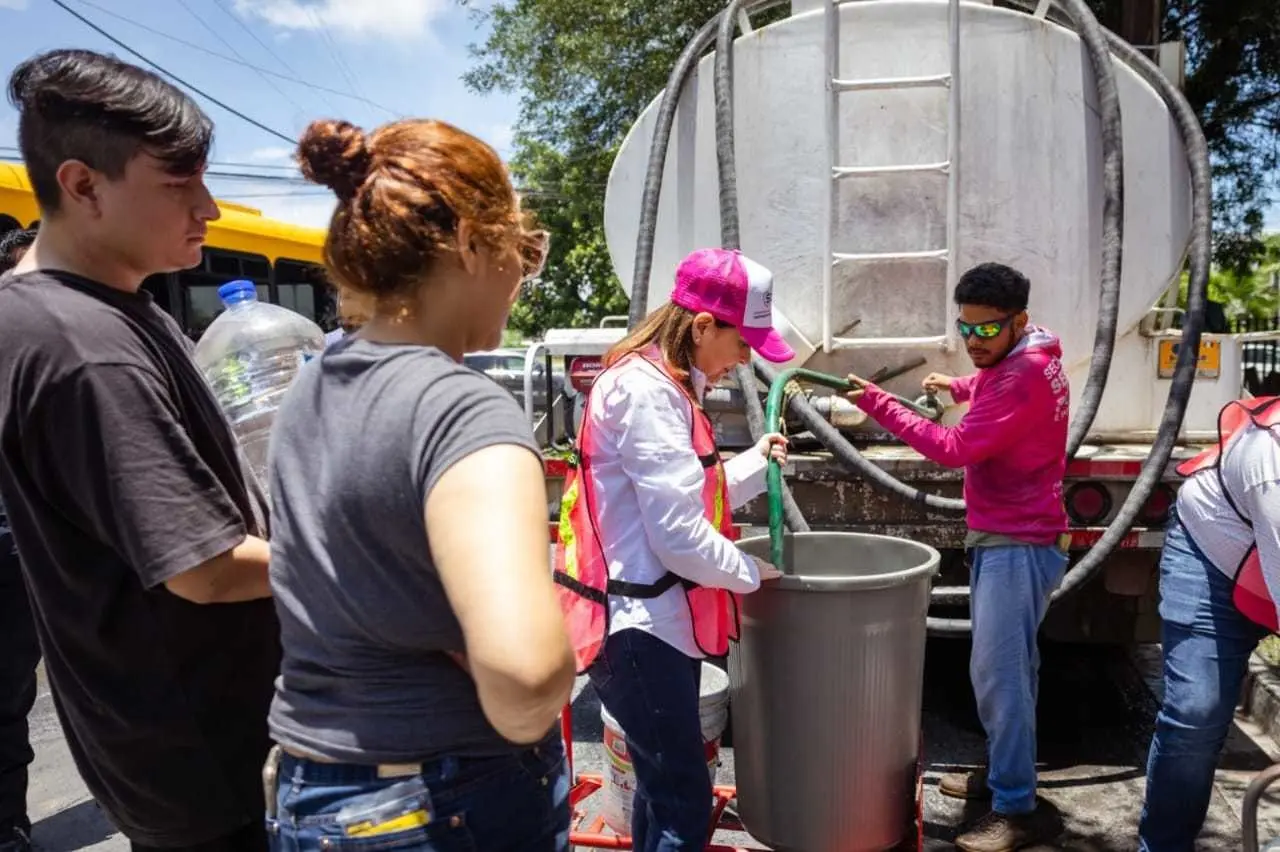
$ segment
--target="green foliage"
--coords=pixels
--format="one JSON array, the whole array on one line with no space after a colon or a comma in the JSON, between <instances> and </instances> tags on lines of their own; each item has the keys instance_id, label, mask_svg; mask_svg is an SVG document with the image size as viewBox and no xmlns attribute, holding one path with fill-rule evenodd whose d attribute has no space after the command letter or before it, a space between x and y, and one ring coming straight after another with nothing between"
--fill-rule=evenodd
<instances>
[{"instance_id":1,"label":"green foliage","mask_svg":"<svg viewBox=\"0 0 1280 852\"><path fill-rule=\"evenodd\" d=\"M512 326L532 335L552 326L594 325L602 315L625 312L627 301L612 270L602 228L605 187L613 157L639 112L663 89L674 62L692 36L723 4L723 0L496 0L475 14L489 25L487 40L471 49L478 63L465 80L475 92L510 91L522 94L513 170L523 185L540 190L527 200L555 235L546 277L529 288L513 317ZM1212 154L1215 179L1215 261L1220 270L1217 286L1225 293L1241 294L1241 305L1261 304L1247 293L1265 255L1261 229L1280 166L1280 0L1165 0L1164 39L1185 39L1189 51L1185 94L1203 123ZM1122 0L1089 0L1104 21L1116 19ZM786 14L785 8L755 22L759 26Z\"/></svg>"},{"instance_id":2,"label":"green foliage","mask_svg":"<svg viewBox=\"0 0 1280 852\"><path fill-rule=\"evenodd\" d=\"M1250 317L1261 320L1274 320L1280 312L1280 289L1277 285L1277 278L1280 274L1280 234L1272 234L1260 240L1261 249L1256 260L1242 270L1234 265L1224 267L1215 266L1211 272L1208 290L1208 299L1223 305L1226 316L1232 320ZM1179 306L1186 307L1187 276L1184 272L1179 297Z\"/></svg>"}]
</instances>

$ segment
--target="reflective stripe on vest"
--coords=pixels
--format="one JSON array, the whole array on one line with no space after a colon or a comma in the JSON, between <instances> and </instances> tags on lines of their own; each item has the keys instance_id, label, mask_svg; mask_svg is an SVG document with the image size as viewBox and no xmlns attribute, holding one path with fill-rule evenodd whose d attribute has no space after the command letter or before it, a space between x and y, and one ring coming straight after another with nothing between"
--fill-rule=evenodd
<instances>
[{"instance_id":1,"label":"reflective stripe on vest","mask_svg":"<svg viewBox=\"0 0 1280 852\"><path fill-rule=\"evenodd\" d=\"M584 416L573 458L567 473L560 511L559 540L555 548L554 569L557 591L580 674L594 662L608 634L608 596L655 598L677 585L684 586L696 645L705 656L727 655L729 641L738 639L739 611L737 596L725 590L700 587L669 572L653 584L640 584L610 579L597 524L596 495L589 469L596 450L590 416ZM639 359L677 387L689 403L692 416L691 442L705 473L701 494L706 519L731 541L738 538L729 507L727 478L716 446L712 424L688 390L670 374L662 360L637 353L623 358L609 370ZM590 398L583 411L589 411Z\"/></svg>"},{"instance_id":2,"label":"reflective stripe on vest","mask_svg":"<svg viewBox=\"0 0 1280 852\"><path fill-rule=\"evenodd\" d=\"M1232 438L1243 428L1251 423L1257 428L1268 429L1280 424L1280 397L1260 397L1248 400L1239 400L1228 403L1219 414L1217 444L1178 466L1176 471L1186 478L1209 468L1217 471L1221 490L1231 508L1242 521L1252 528L1252 521L1243 514L1233 500L1221 477L1221 460ZM1239 612L1249 620L1273 632L1280 631L1276 605L1267 587L1257 546L1252 544L1234 573L1232 600Z\"/></svg>"}]
</instances>

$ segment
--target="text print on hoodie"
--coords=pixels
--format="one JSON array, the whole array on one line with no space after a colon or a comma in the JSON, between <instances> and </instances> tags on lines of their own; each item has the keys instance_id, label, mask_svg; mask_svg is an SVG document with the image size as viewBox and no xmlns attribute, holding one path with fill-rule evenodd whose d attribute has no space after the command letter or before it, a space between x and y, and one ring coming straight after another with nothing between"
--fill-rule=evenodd
<instances>
[{"instance_id":1,"label":"text print on hoodie","mask_svg":"<svg viewBox=\"0 0 1280 852\"><path fill-rule=\"evenodd\" d=\"M970 402L969 410L958 424L948 427L930 422L896 402L889 394L870 384L858 401L859 407L912 448L930 460L947 467L964 468L964 496L969 530L1005 536L1031 544L1051 544L1068 528L1063 495L1070 402L1069 381L1061 363L1061 343L1055 335L1044 329L1029 325L1024 336L1001 362L970 376L954 379L949 392L956 403Z\"/></svg>"}]
</instances>

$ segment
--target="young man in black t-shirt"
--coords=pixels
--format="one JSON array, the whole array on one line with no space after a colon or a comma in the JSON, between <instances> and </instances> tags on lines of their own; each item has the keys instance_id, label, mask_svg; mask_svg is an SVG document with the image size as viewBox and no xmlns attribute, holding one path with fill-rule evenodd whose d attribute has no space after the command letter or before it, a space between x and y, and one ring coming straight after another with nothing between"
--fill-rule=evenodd
<instances>
[{"instance_id":1,"label":"young man in black t-shirt","mask_svg":"<svg viewBox=\"0 0 1280 852\"><path fill-rule=\"evenodd\" d=\"M278 630L267 581L267 531L261 491L246 467L227 421L190 357L190 343L140 287L145 277L199 264L207 224L219 215L202 177L212 137L212 123L188 97L150 72L89 51L59 50L23 62L11 76L8 95L20 113L19 140L43 221L35 243L14 271L0 281L0 489L21 558L55 702L72 753L90 791L137 851L155 848L247 852L266 848L260 770L268 748L266 716L279 659Z\"/></svg>"}]
</instances>

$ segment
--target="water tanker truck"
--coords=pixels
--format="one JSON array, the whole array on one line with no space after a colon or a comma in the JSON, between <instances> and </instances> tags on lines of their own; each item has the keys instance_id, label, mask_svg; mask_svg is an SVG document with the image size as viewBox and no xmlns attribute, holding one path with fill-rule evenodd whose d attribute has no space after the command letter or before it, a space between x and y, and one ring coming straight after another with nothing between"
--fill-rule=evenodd
<instances>
[{"instance_id":1,"label":"water tanker truck","mask_svg":"<svg viewBox=\"0 0 1280 852\"><path fill-rule=\"evenodd\" d=\"M1072 390L1072 432L1065 498L1073 539L1073 567L1044 625L1047 637L1067 641L1126 643L1158 640L1157 562L1164 524L1178 487L1174 464L1214 438L1221 405L1242 395L1242 351L1255 335L1201 334L1209 251L1209 177L1203 135L1175 85L1145 56L1096 24L1081 0L993 4L976 0L794 0L789 16L755 29L751 15L779 5L775 0L734 0L725 14L702 30L673 70L670 85L643 111L620 148L606 189L605 228L614 269L632 297L632 321L665 301L678 262L695 247L736 246L775 272L774 321L797 353L791 366L877 378L888 391L915 400L928 372L963 375L973 371L954 326L953 284L966 269L988 260L1010 264L1031 278L1031 320L1060 334ZM841 397L819 388L799 387L790 395L785 422L795 443L787 472L789 527L890 534L930 544L944 554L930 613L931 633L964 636L968 612L960 472L931 463L889 436ZM527 364L561 362L577 416L601 356L626 330L615 324L600 329L555 329L528 351ZM761 431L760 405L771 371L758 363L710 393L706 401L723 452L740 451ZM548 505L555 521L565 465L550 448L547 457ZM763 499L741 512L740 523L759 529L768 519ZM935 416L955 423L965 410L942 395ZM569 414L549 434L571 438L575 417ZM1177 297L1188 267L1184 306Z\"/></svg>"}]
</instances>

